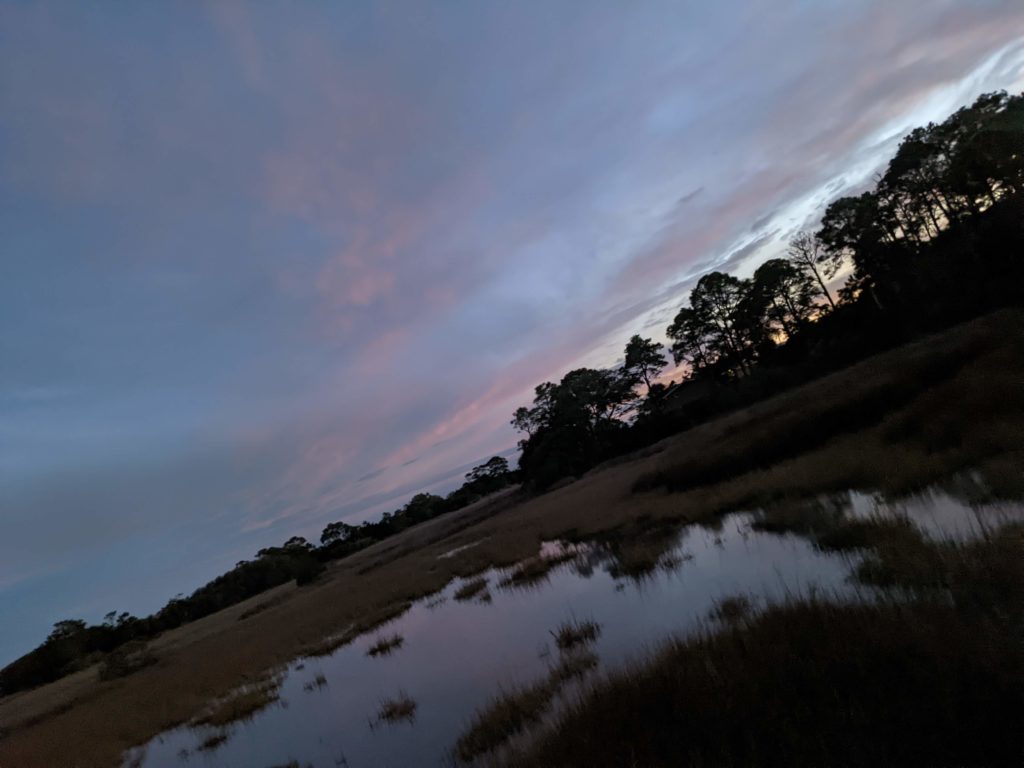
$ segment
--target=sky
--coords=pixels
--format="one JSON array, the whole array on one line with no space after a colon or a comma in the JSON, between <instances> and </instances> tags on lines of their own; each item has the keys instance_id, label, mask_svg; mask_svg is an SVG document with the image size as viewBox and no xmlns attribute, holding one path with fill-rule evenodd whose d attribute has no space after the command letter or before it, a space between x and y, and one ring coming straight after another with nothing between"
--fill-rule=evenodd
<instances>
[{"instance_id":1,"label":"sky","mask_svg":"<svg viewBox=\"0 0 1024 768\"><path fill-rule=\"evenodd\" d=\"M746 274L819 216L830 199L868 184L907 129L944 116L985 90L1024 90L1024 4L1016 0L764 0L708 2L353 2L2 3L0 15L0 664L32 648L60 618L98 619L110 609L146 615L266 546L296 534L314 538L332 520L356 522L399 507L416 491L453 489L470 466L516 447L510 413L530 401L533 386L581 365L612 366L635 331L659 339L697 277L714 268Z\"/></svg>"}]
</instances>

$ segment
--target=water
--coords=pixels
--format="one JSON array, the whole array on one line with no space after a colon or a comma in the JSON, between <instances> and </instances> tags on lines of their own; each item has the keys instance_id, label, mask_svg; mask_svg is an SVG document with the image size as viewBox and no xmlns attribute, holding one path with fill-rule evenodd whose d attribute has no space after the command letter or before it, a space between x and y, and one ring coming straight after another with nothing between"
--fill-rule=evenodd
<instances>
[{"instance_id":1,"label":"water","mask_svg":"<svg viewBox=\"0 0 1024 768\"><path fill-rule=\"evenodd\" d=\"M691 526L654 546L663 553L658 566L639 580L613 576L624 568L607 547L585 546L575 549L576 559L552 570L545 581L527 590L509 590L496 587L507 571L487 571L492 602L457 602L451 596L462 582L450 583L443 593L415 604L406 614L327 657L297 660L285 671L278 704L229 729L229 739L215 750L198 751L196 747L216 729L182 727L164 734L125 758L147 768L194 766L209 768L260 768L296 762L318 768L450 765L450 750L474 713L501 689L536 681L546 675L555 653L550 632L571 618L597 621L603 630L592 647L605 670L640 656L670 636L706 623L709 612L722 597L744 593L757 601L776 600L814 590L850 596L858 589L849 582L850 562L846 557L820 553L804 538L751 531L751 514L724 517L716 530ZM1024 507L973 509L945 493L931 493L900 505L888 505L873 497L857 494L831 499L851 515L892 514L907 516L933 535L947 532L965 538L1006 520L1024 518ZM413 722L374 724L382 700L405 692L418 703ZM377 637L398 632L405 639L402 647L389 656L371 658L365 653ZM550 557L565 550L558 543L547 543L541 551ZM327 684L313 684L320 674Z\"/></svg>"},{"instance_id":2,"label":"water","mask_svg":"<svg viewBox=\"0 0 1024 768\"><path fill-rule=\"evenodd\" d=\"M1009 523L1024 522L1024 506L1019 503L969 504L961 495L938 489L931 489L902 501L887 501L876 495L857 492L850 492L837 499L846 509L851 516L864 518L875 516L908 518L927 538L970 541ZM969 487L960 489L970 495L972 480L961 479Z\"/></svg>"}]
</instances>

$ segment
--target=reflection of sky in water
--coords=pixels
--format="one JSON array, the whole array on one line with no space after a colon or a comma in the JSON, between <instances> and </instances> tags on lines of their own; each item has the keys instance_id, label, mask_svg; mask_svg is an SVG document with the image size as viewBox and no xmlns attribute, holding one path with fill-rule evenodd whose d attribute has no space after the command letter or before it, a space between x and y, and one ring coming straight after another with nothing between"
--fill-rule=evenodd
<instances>
[{"instance_id":1,"label":"reflection of sky in water","mask_svg":"<svg viewBox=\"0 0 1024 768\"><path fill-rule=\"evenodd\" d=\"M683 530L670 555L689 557L675 571L658 570L640 583L613 579L597 551L551 573L547 581L530 590L511 591L494 588L501 574L488 572L493 603L445 601L431 609L424 600L381 631L402 633L405 645L389 657L369 658L364 654L378 634L363 637L329 657L304 660L301 671L292 666L281 689L281 703L232 728L229 741L213 752L194 751L209 731L180 728L150 742L142 765L148 767L195 765L223 768L260 768L298 760L303 767L439 766L473 715L500 687L535 681L548 671L551 631L571 617L599 621L603 630L594 647L605 669L635 657L673 634L692 628L705 618L716 599L741 592L777 599L805 593L812 584L831 592L851 592L846 559L817 553L805 539L750 531L747 516L735 515L725 518L717 531L693 526ZM945 494L927 494L916 501L892 507L897 514L907 514L931 531L978 529L976 513ZM415 722L370 727L382 700L405 690L418 704ZM878 512L878 502L866 496L853 496L849 507L856 516ZM322 673L329 683L320 689L302 689ZM1012 513L1001 509L981 511L1002 520ZM458 582L445 590L449 598ZM179 754L188 749L187 763Z\"/></svg>"},{"instance_id":2,"label":"reflection of sky in water","mask_svg":"<svg viewBox=\"0 0 1024 768\"><path fill-rule=\"evenodd\" d=\"M873 495L850 491L848 508L853 515L859 517L883 516L908 518L927 536L932 539L949 538L964 540L976 538L1007 523L1024 521L1024 505L1016 503L989 504L972 506L951 493L933 488L905 500L886 502ZM970 486L976 486L978 482L965 476L959 481ZM970 493L973 487L967 487L960 490Z\"/></svg>"}]
</instances>

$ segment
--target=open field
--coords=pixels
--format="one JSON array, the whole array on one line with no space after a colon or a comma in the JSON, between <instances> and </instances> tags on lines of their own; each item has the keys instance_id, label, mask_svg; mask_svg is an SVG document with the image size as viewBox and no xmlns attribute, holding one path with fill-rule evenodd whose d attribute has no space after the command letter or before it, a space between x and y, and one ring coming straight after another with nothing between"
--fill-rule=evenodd
<instances>
[{"instance_id":1,"label":"open field","mask_svg":"<svg viewBox=\"0 0 1024 768\"><path fill-rule=\"evenodd\" d=\"M524 501L510 491L407 531L334 564L322 579L306 587L283 586L161 636L148 647L157 660L128 676L101 682L96 666L39 689L0 699L0 766L108 766L117 764L122 751L174 726L201 716L208 704L241 685L258 682L293 657L324 647L325 638L345 638L376 623L367 617L392 615L410 601L436 592L456 576L471 576L492 565L509 565L536 555L540 541L566 536L584 538L601 534L629 542L665 521L696 522L726 511L849 488L878 489L893 494L908 493L966 468L981 470L995 496L1020 496L1024 458L1024 311L1004 311L883 355L692 430L597 469L561 489ZM657 547L640 559L656 562ZM873 624L860 620L850 631Z\"/></svg>"}]
</instances>

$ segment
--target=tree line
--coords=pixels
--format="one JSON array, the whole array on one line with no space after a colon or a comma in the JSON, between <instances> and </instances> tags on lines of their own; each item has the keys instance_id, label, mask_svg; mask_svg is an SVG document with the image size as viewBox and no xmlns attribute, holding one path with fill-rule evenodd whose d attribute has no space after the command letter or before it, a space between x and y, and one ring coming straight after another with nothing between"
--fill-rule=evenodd
<instances>
[{"instance_id":1,"label":"tree line","mask_svg":"<svg viewBox=\"0 0 1024 768\"><path fill-rule=\"evenodd\" d=\"M829 204L816 231L796 234L784 255L763 262L748 279L717 271L701 276L665 332L670 347L633 335L617 368L570 370L559 383L546 382L536 387L532 406L517 409L511 423L522 434L520 467L524 482L541 489L564 477L578 475L603 460L648 443L734 407L741 406L926 332L1005 304L1020 302L1024 253L1022 202L1024 181L1024 96L989 92L942 121L910 131L871 190L838 199ZM686 371L681 384L664 386L655 379L667 363L666 352ZM837 292L830 288L835 278L847 276Z\"/></svg>"}]
</instances>

